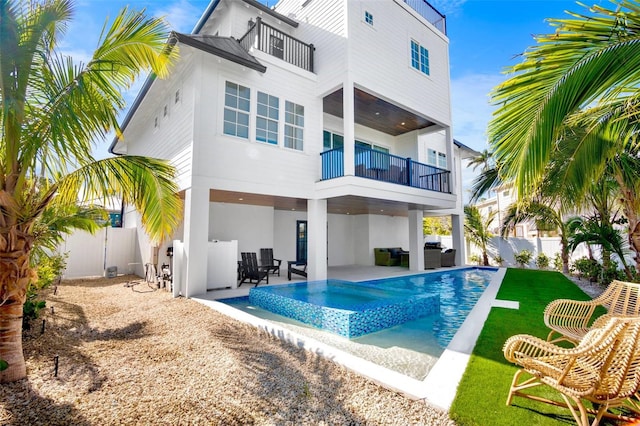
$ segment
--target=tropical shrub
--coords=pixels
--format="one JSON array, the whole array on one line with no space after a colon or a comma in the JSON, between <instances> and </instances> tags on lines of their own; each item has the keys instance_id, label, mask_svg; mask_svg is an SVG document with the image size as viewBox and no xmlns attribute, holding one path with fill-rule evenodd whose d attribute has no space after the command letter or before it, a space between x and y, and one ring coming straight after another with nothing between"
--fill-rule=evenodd
<instances>
[{"instance_id":1,"label":"tropical shrub","mask_svg":"<svg viewBox=\"0 0 640 426\"><path fill-rule=\"evenodd\" d=\"M475 263L479 265L483 264L482 263L482 259L480 255L476 254L473 254L469 256L469 259L471 263Z\"/></svg>"},{"instance_id":2,"label":"tropical shrub","mask_svg":"<svg viewBox=\"0 0 640 426\"><path fill-rule=\"evenodd\" d=\"M561 253L557 252L559 253L556 253L553 259L553 268L557 271L562 272L563 270L563 262Z\"/></svg>"},{"instance_id":3,"label":"tropical shrub","mask_svg":"<svg viewBox=\"0 0 640 426\"><path fill-rule=\"evenodd\" d=\"M534 254L530 251L526 249L514 254L514 257L516 261L521 268L525 268L530 262Z\"/></svg>"},{"instance_id":4,"label":"tropical shrub","mask_svg":"<svg viewBox=\"0 0 640 426\"><path fill-rule=\"evenodd\" d=\"M596 260L584 257L578 259L574 262L573 266L576 272L580 278L586 278L591 281L596 282L602 274L602 267Z\"/></svg>"},{"instance_id":5,"label":"tropical shrub","mask_svg":"<svg viewBox=\"0 0 640 426\"><path fill-rule=\"evenodd\" d=\"M494 261L498 266L502 266L504 262L504 260L500 255L496 255L492 257Z\"/></svg>"},{"instance_id":6,"label":"tropical shrub","mask_svg":"<svg viewBox=\"0 0 640 426\"><path fill-rule=\"evenodd\" d=\"M550 261L548 256L544 253L539 253L537 257L536 258L536 266L540 269L544 269L548 268Z\"/></svg>"},{"instance_id":7,"label":"tropical shrub","mask_svg":"<svg viewBox=\"0 0 640 426\"><path fill-rule=\"evenodd\" d=\"M37 261L37 273L38 277L36 281L30 283L27 289L26 296L26 300L23 306L23 320L22 324L23 330L29 330L31 327L31 322L39 317L40 311L46 307L46 302L40 298L40 291L48 287L60 277L66 267L67 253L40 257Z\"/></svg>"}]
</instances>

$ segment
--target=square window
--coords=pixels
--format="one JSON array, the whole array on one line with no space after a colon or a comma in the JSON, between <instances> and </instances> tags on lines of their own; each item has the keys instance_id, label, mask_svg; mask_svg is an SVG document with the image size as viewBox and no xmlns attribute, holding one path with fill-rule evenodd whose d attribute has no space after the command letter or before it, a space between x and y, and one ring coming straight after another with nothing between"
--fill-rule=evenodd
<instances>
[{"instance_id":1,"label":"square window","mask_svg":"<svg viewBox=\"0 0 640 426\"><path fill-rule=\"evenodd\" d=\"M256 139L261 142L266 142L272 144L278 144L278 131L279 109L279 98L262 92L258 92L258 101L256 119Z\"/></svg>"},{"instance_id":2,"label":"square window","mask_svg":"<svg viewBox=\"0 0 640 426\"><path fill-rule=\"evenodd\" d=\"M373 25L373 16L370 12L366 11L365 12L365 22L370 25Z\"/></svg>"},{"instance_id":3,"label":"square window","mask_svg":"<svg viewBox=\"0 0 640 426\"><path fill-rule=\"evenodd\" d=\"M285 103L285 147L301 150L303 149L304 119L304 106L296 104L287 100Z\"/></svg>"}]
</instances>

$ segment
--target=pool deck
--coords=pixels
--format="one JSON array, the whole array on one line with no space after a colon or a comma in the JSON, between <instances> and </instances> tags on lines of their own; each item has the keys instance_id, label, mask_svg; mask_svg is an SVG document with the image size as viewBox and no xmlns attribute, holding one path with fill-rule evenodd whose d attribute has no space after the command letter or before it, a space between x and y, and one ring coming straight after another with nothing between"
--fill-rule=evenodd
<instances>
[{"instance_id":1,"label":"pool deck","mask_svg":"<svg viewBox=\"0 0 640 426\"><path fill-rule=\"evenodd\" d=\"M246 296L254 284L245 284L238 289L212 290L193 299L224 314L262 329L279 338L329 359L385 387L401 393L413 399L422 399L437 407L448 410L455 396L456 390L480 332L492 306L518 309L517 303L496 300L496 295L506 272L506 268L500 268L448 346L424 380L420 381L332 347L309 337L292 331L271 322L256 317L216 301L218 299ZM401 267L363 266L329 267L328 278L358 281L406 275L413 275L417 273ZM281 277L269 276L270 285L306 281L294 277L290 282L286 279L286 270ZM470 266L423 271L426 273L465 268Z\"/></svg>"}]
</instances>

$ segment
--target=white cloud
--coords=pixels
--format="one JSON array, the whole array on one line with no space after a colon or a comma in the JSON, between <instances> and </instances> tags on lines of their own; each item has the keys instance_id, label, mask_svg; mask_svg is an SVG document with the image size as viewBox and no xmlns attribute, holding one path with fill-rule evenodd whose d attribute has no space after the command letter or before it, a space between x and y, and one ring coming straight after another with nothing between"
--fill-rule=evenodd
<instances>
[{"instance_id":1,"label":"white cloud","mask_svg":"<svg viewBox=\"0 0 640 426\"><path fill-rule=\"evenodd\" d=\"M155 11L154 15L165 18L173 30L189 34L202 14L204 10L202 7L197 7L188 0L177 0L179 1L167 5L164 7Z\"/></svg>"}]
</instances>

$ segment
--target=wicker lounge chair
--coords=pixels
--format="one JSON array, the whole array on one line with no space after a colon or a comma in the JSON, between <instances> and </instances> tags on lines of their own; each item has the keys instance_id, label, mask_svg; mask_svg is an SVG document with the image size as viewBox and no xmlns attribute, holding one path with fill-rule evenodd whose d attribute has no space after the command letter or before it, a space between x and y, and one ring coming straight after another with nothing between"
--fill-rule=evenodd
<instances>
[{"instance_id":1,"label":"wicker lounge chair","mask_svg":"<svg viewBox=\"0 0 640 426\"><path fill-rule=\"evenodd\" d=\"M273 248L260 248L260 266L267 271L280 276L280 267L282 260L280 259L274 259L273 254Z\"/></svg>"},{"instance_id":2,"label":"wicker lounge chair","mask_svg":"<svg viewBox=\"0 0 640 426\"><path fill-rule=\"evenodd\" d=\"M455 261L456 249L447 249L441 253L441 266L444 267L451 267L455 266Z\"/></svg>"},{"instance_id":3,"label":"wicker lounge chair","mask_svg":"<svg viewBox=\"0 0 640 426\"><path fill-rule=\"evenodd\" d=\"M569 408L578 425L589 425L589 414L595 416L592 425L597 425L603 416L621 419L628 421L628 418L610 413L608 409L623 406L635 412L640 413L636 392L640 383L640 317L618 317L612 316L594 326L583 338L577 346L569 349L563 348L533 336L523 335L513 336L506 341L503 350L506 359L523 367L515 373L506 403L510 405L514 395ZM527 389L545 384L559 392L564 402L549 399L523 392ZM594 404L595 409L586 409L585 400ZM520 378L524 373L528 373L524 378Z\"/></svg>"},{"instance_id":4,"label":"wicker lounge chair","mask_svg":"<svg viewBox=\"0 0 640 426\"><path fill-rule=\"evenodd\" d=\"M255 280L255 288L264 279L268 285L269 281L269 272L258 265L256 252L241 252L242 264L242 270L240 283L237 285L240 286L246 281L248 281L252 284Z\"/></svg>"},{"instance_id":5,"label":"wicker lounge chair","mask_svg":"<svg viewBox=\"0 0 640 426\"><path fill-rule=\"evenodd\" d=\"M594 319L594 314L598 305L606 308L609 315L621 315L638 316L640 308L639 300L640 296L640 284L614 280L601 295L590 301L578 301L566 299L555 300L546 307L544 313L544 322L551 330L547 338L551 343L564 340L576 343L585 335Z\"/></svg>"}]
</instances>

